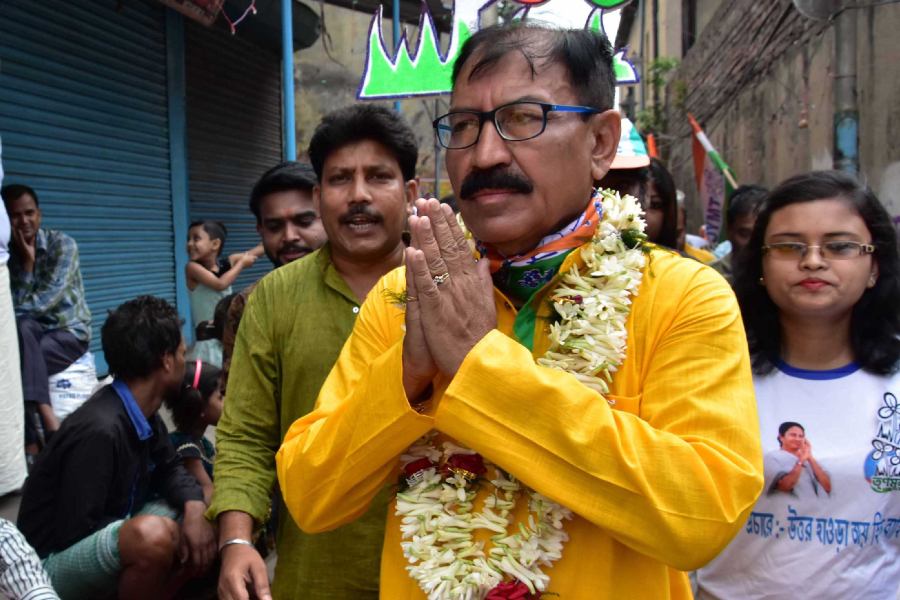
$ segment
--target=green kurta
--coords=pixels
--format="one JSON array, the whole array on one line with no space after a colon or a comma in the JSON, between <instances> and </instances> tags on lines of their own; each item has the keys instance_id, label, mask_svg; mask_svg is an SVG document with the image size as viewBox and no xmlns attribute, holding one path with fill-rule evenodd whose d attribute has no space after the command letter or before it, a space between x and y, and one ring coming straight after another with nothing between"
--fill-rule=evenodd
<instances>
[{"instance_id":1,"label":"green kurta","mask_svg":"<svg viewBox=\"0 0 900 600\"><path fill-rule=\"evenodd\" d=\"M222 416L216 434L215 492L208 514L212 519L227 510L239 510L252 515L258 524L265 520L275 479L275 453L292 422L312 410L320 389L350 334L359 311L359 302L332 264L328 245L320 250L264 276L249 299L238 332ZM376 498L363 518L325 534L307 535L298 529L279 497L280 519L277 535L278 558L273 589L276 600L310 599L335 600L378 599L379 563L389 495L386 489Z\"/></svg>"}]
</instances>

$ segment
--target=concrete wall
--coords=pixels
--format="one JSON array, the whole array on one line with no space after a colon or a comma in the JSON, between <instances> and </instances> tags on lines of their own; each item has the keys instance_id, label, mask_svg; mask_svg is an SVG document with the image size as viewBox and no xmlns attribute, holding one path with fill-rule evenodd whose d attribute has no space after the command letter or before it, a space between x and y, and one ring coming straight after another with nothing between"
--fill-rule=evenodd
<instances>
[{"instance_id":1,"label":"concrete wall","mask_svg":"<svg viewBox=\"0 0 900 600\"><path fill-rule=\"evenodd\" d=\"M773 60L770 67L736 93L731 101L701 119L701 124L718 150L735 171L741 183L761 183L770 187L789 176L809 170L831 168L833 157L833 91L835 59L835 34L833 25L828 25L788 48ZM895 33L900 29L900 5L894 4L847 11L837 18L855 20L858 30L857 81L860 118L860 173L893 215L900 213L900 49ZM666 148L669 165L680 188L686 191L689 199L695 199L689 130L684 123L684 113L693 109L690 96L685 107L668 106L674 140ZM700 57L689 54L676 78L696 67L698 60L715 60L715 48L699 48L709 55ZM700 223L699 209L694 205L688 218L691 229ZM713 91L718 82L703 81L702 85ZM714 19L702 36L711 33L716 23ZM730 0L732 5L755 0Z\"/></svg>"},{"instance_id":2,"label":"concrete wall","mask_svg":"<svg viewBox=\"0 0 900 600\"><path fill-rule=\"evenodd\" d=\"M295 56L297 91L296 103L298 155L304 156L313 132L323 115L332 110L357 102L356 94L364 64L371 15L323 4L324 32L313 47L299 52ZM434 138L431 122L435 116L436 99L432 98L401 100L401 111L412 126L419 141L419 162L417 171L422 181L423 193L432 193L435 168ZM389 18L383 20L385 39L392 40L392 24ZM436 101L440 109L446 109L448 97L442 97ZM417 28L407 26L408 35L415 40ZM442 171L441 178L447 188L442 157L438 162Z\"/></svg>"},{"instance_id":3,"label":"concrete wall","mask_svg":"<svg viewBox=\"0 0 900 600\"><path fill-rule=\"evenodd\" d=\"M697 8L697 30L698 34L706 29L711 23L717 11L726 0L696 0Z\"/></svg>"}]
</instances>

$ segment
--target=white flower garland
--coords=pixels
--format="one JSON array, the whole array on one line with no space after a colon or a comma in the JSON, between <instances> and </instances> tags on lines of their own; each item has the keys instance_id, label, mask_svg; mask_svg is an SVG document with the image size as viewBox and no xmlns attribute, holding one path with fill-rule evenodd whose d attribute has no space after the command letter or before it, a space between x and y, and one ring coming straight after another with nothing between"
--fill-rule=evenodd
<instances>
[{"instance_id":1,"label":"white flower garland","mask_svg":"<svg viewBox=\"0 0 900 600\"><path fill-rule=\"evenodd\" d=\"M519 483L515 478L492 465L484 465L495 472L489 483L495 488L480 512L472 512L477 490L471 482L475 475L457 469L445 476L441 470L451 456L476 453L445 441L440 451L433 444L433 432L416 442L400 460L404 467L427 458L433 466L419 470L407 479L408 489L397 493L396 514L401 517L402 548L410 575L431 600L482 600L492 588L511 578L527 586L531 594L546 591L550 578L542 571L561 557L563 544L569 539L562 522L572 516L571 511ZM608 393L608 382L624 359L626 348L626 323L631 307L631 297L638 292L645 260L643 245L645 224L637 199L607 190L597 190L602 199L600 222L590 245L581 251L585 266L581 273L576 266L564 275L550 298L561 320L551 326L549 351L536 363L574 374L582 383L603 394ZM529 497L529 517L511 535L512 511L523 489ZM478 529L491 530L493 547L485 554L483 544L472 539Z\"/></svg>"},{"instance_id":2,"label":"white flower garland","mask_svg":"<svg viewBox=\"0 0 900 600\"><path fill-rule=\"evenodd\" d=\"M585 266L582 272L575 266L565 275L551 297L555 309L562 318L560 322L552 324L550 334L551 346L542 358L536 359L539 365L572 373L580 382L602 394L609 393L608 383L625 357L627 336L626 323L631 307L631 300L640 286L646 258L641 242L645 239L643 213L637 200L630 195L622 196L610 190L599 190L602 197L602 216L591 245L581 250Z\"/></svg>"},{"instance_id":3,"label":"white flower garland","mask_svg":"<svg viewBox=\"0 0 900 600\"><path fill-rule=\"evenodd\" d=\"M527 524L521 524L517 533L508 534L513 510L523 486L513 477L494 466L485 464L496 473L490 483L495 489L480 512L473 512L473 504L477 491L468 478L456 473L444 478L438 465L417 472L408 491L397 493L397 513L401 518L402 544L404 555L410 563L406 570L431 600L479 600L510 575L525 584L532 593L545 590L550 578L541 570L560 558L563 544L569 539L561 523L572 516L572 512L529 488L529 515ZM429 436L410 448L400 461L405 465L424 457L442 466L451 455L474 453L448 442L443 443L443 451L437 451ZM491 530L493 547L486 554L482 542L474 542L473 535L477 529Z\"/></svg>"}]
</instances>

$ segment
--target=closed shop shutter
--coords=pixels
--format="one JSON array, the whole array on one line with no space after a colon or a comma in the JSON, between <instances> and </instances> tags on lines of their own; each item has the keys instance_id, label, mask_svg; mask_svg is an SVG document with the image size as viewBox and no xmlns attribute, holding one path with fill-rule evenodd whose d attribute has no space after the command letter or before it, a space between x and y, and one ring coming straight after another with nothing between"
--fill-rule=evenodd
<instances>
[{"instance_id":1,"label":"closed shop shutter","mask_svg":"<svg viewBox=\"0 0 900 600\"><path fill-rule=\"evenodd\" d=\"M87 300L93 316L92 350L97 353L98 373L107 368L100 349L100 329L108 310L139 294L153 294L175 302L174 256L167 106L165 16L162 4L145 0L127 0L118 3L107 0L1 0L0 5L0 123L6 183L24 183L35 188L40 197L45 227L59 229L74 237L79 246Z\"/></svg>"},{"instance_id":2,"label":"closed shop shutter","mask_svg":"<svg viewBox=\"0 0 900 600\"><path fill-rule=\"evenodd\" d=\"M255 221L248 207L249 195L253 185L263 172L281 161L281 82L279 57L241 37L241 30L234 36L217 27L207 28L193 22L187 22L186 32L187 132L191 220L214 219L226 223L228 233L224 254L248 250L259 242ZM263 256L252 268L241 273L232 289L238 291L272 269L270 262Z\"/></svg>"}]
</instances>

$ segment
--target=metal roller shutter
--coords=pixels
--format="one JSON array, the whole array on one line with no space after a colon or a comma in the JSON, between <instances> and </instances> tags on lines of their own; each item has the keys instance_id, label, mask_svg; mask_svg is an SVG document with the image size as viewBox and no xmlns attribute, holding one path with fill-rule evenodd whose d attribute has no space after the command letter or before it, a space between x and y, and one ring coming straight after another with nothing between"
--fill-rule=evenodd
<instances>
[{"instance_id":1,"label":"metal roller shutter","mask_svg":"<svg viewBox=\"0 0 900 600\"><path fill-rule=\"evenodd\" d=\"M175 302L172 205L170 181L164 8L160 4L143 0L127 0L118 4L105 0L1 0L0 5L0 127L6 183L21 182L34 187L40 196L45 226L65 231L78 241L87 299L93 316L92 350L97 354L98 372L106 372L99 332L108 310L139 294L153 294Z\"/></svg>"},{"instance_id":2,"label":"metal roller shutter","mask_svg":"<svg viewBox=\"0 0 900 600\"><path fill-rule=\"evenodd\" d=\"M239 31L234 37L219 27L207 28L189 21L186 30L187 130L191 220L212 219L223 221L229 230L224 253L244 251L259 243L255 221L248 207L249 192L259 176L281 160L281 82L278 56L243 39ZM270 262L263 256L252 268L241 273L232 289L238 291L270 270Z\"/></svg>"}]
</instances>

